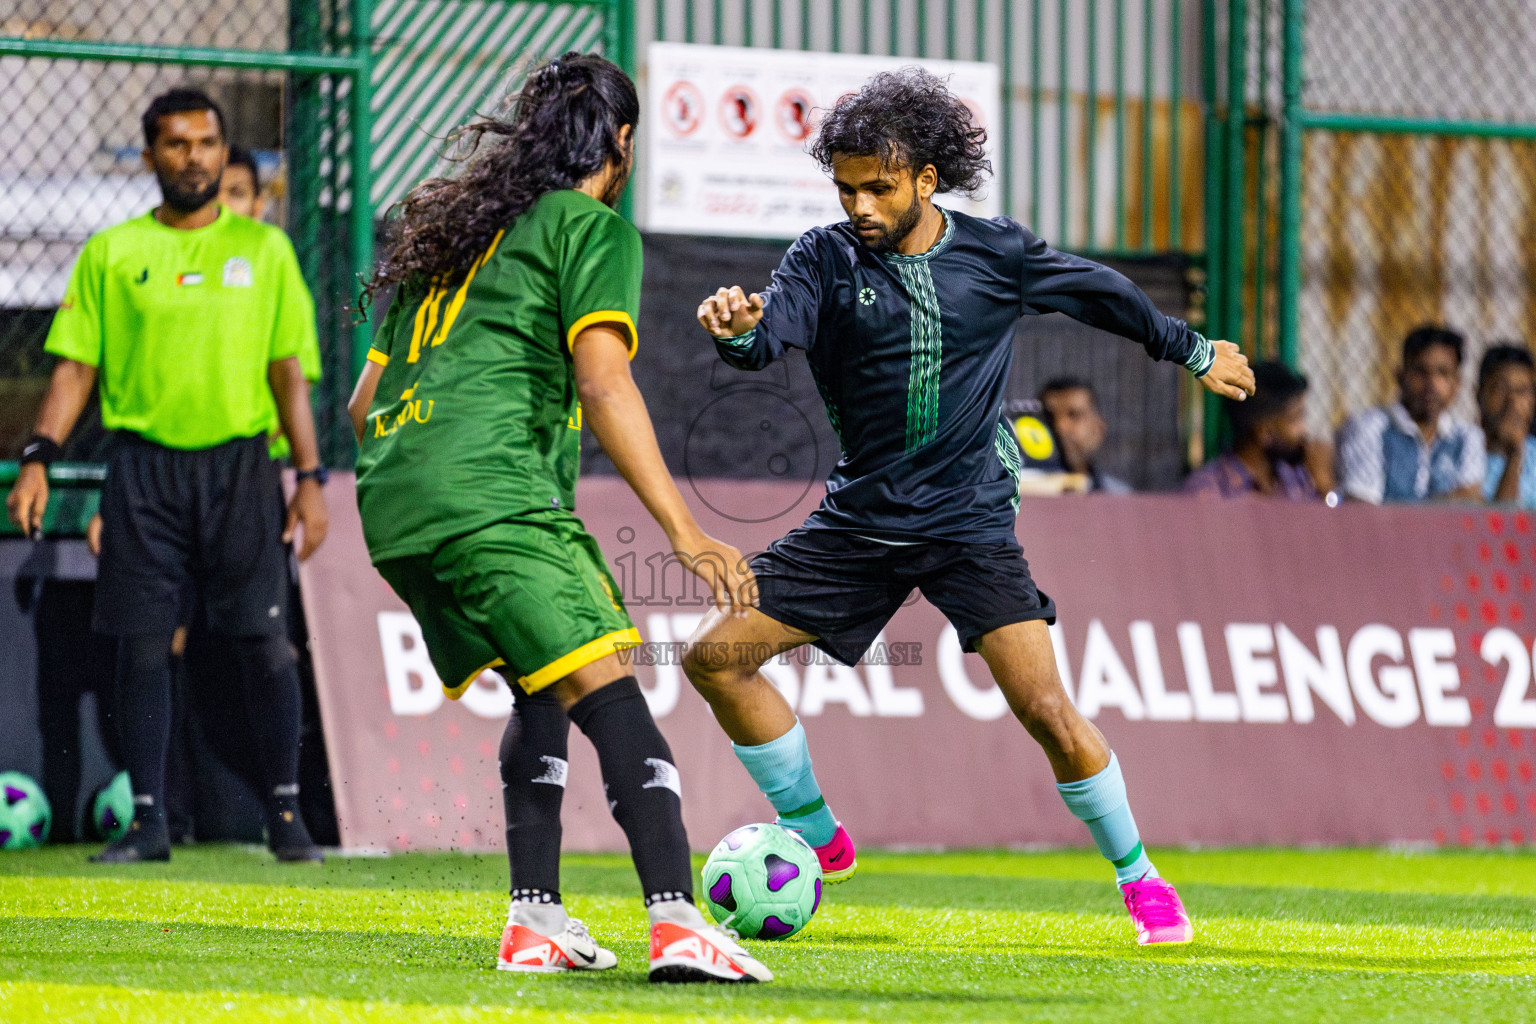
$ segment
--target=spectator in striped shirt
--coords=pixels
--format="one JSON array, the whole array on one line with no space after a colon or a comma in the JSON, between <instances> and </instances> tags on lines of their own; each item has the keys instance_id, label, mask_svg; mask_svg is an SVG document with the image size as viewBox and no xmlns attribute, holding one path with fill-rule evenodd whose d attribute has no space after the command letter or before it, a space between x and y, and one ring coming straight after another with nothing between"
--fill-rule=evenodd
<instances>
[{"instance_id":1,"label":"spectator in striped shirt","mask_svg":"<svg viewBox=\"0 0 1536 1024\"><path fill-rule=\"evenodd\" d=\"M1487 349L1480 364L1478 398L1488 453L1483 495L1489 502L1516 503L1525 508L1536 508L1536 422L1536 361L1527 347L1514 344L1500 344Z\"/></svg>"},{"instance_id":2,"label":"spectator in striped shirt","mask_svg":"<svg viewBox=\"0 0 1536 1024\"><path fill-rule=\"evenodd\" d=\"M1340 428L1338 466L1341 489L1346 497L1374 504L1439 499L1482 501L1486 460L1483 432L1476 426L1455 416L1448 410L1459 388L1465 341L1459 332L1440 326L1423 326L1409 333L1403 343L1402 367L1398 376L1400 399L1396 403L1355 414Z\"/></svg>"}]
</instances>

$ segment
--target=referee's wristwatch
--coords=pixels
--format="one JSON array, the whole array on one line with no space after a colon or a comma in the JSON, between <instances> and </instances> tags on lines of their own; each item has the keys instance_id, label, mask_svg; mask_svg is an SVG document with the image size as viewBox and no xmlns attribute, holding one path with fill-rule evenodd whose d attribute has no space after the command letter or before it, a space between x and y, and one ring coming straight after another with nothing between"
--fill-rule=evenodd
<instances>
[{"instance_id":1,"label":"referee's wristwatch","mask_svg":"<svg viewBox=\"0 0 1536 1024\"><path fill-rule=\"evenodd\" d=\"M296 482L301 482L307 479L312 479L319 485L324 486L329 480L329 469L322 464L311 469L296 471Z\"/></svg>"}]
</instances>

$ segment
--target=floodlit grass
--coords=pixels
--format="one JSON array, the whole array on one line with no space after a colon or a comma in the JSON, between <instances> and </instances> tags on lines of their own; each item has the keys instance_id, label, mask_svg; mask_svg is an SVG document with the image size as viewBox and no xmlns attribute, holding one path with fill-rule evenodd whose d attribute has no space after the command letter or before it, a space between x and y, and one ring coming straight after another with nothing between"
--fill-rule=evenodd
<instances>
[{"instance_id":1,"label":"floodlit grass","mask_svg":"<svg viewBox=\"0 0 1536 1024\"><path fill-rule=\"evenodd\" d=\"M503 858L448 855L332 860L322 867L277 865L260 849L208 846L179 849L168 866L90 866L85 846L0 855L0 1020L67 1022L377 1021L416 1024L474 1020L911 1022L970 1021L1531 1021L1536 1015L1536 856L1522 852L1246 851L1160 852L1158 866L1178 884L1198 930L1190 947L1138 949L1103 861L1088 852L921 854L862 852L859 877L834 889L808 932L787 942L753 944L779 980L749 988L650 986L645 979L644 915L628 860L604 856L567 857L564 883L568 904L620 958L620 968L602 975L518 976L494 971L495 946L505 911Z\"/></svg>"}]
</instances>

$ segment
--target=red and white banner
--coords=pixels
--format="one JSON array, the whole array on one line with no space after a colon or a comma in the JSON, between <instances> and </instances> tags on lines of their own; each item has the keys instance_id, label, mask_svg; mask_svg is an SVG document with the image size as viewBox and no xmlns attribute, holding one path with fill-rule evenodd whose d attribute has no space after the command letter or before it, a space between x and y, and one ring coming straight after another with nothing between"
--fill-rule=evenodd
<instances>
[{"instance_id":1,"label":"red and white banner","mask_svg":"<svg viewBox=\"0 0 1536 1024\"><path fill-rule=\"evenodd\" d=\"M1056 599L1062 619L1052 633L1070 696L1118 750L1140 826L1149 843L1253 844L1422 842L1476 844L1536 842L1536 690L1531 673L1536 616L1536 523L1530 515L1417 507L1299 507L1280 502L1211 502L1172 497L1025 499L1017 530L1039 585ZM943 616L913 595L860 666L845 668L806 647L765 670L801 715L827 799L862 843L957 846L1086 843L1086 834L1059 802L1044 758L1014 720L977 655L964 655ZM443 700L413 620L367 562L349 478L336 474L330 540L303 568L303 588L343 843L356 848L499 847L503 826L495 756L511 698L489 674L458 703ZM677 663L705 603L630 490L617 478L588 478L578 488L578 510L607 556L647 645L635 653L636 672L676 756L683 780L685 817L694 846L704 850L733 827L771 814ZM761 481L695 481L695 497L730 493L729 507L779 515L753 524L709 511L725 502L693 501L706 531L753 552L801 522L821 492ZM591 746L574 730L564 829L569 849L623 849L623 835L609 818Z\"/></svg>"}]
</instances>

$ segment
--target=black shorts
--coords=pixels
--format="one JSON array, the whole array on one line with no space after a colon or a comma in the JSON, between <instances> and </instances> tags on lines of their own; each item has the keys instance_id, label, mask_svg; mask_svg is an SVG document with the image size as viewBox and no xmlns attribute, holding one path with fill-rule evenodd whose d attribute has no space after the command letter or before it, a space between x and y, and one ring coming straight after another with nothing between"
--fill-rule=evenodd
<instances>
[{"instance_id":1,"label":"black shorts","mask_svg":"<svg viewBox=\"0 0 1536 1024\"><path fill-rule=\"evenodd\" d=\"M972 651L977 637L1011 623L1042 619L1053 624L1057 613L1053 601L1036 587L1019 544L1010 537L995 543L974 544L926 541L910 545L890 545L838 531L798 528L777 542L750 563L759 583L760 610L772 618L817 637L815 645L843 663L853 665L866 652L882 628L916 588L953 623L964 651Z\"/></svg>"},{"instance_id":2,"label":"black shorts","mask_svg":"<svg viewBox=\"0 0 1536 1024\"><path fill-rule=\"evenodd\" d=\"M125 433L110 461L101 501L103 532L93 620L95 630L113 635L169 634L184 621L183 596L190 583L203 603L210 632L230 636L272 635L285 632L288 581L287 550L281 539L285 515L280 492L280 469L270 457L265 435L237 440L206 449L178 451Z\"/></svg>"}]
</instances>

